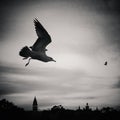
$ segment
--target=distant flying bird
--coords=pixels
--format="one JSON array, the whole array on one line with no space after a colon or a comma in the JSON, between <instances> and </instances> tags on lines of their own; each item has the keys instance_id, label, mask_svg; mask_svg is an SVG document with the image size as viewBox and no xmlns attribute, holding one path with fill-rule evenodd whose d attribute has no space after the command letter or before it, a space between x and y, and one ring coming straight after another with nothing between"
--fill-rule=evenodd
<instances>
[{"instance_id":1,"label":"distant flying bird","mask_svg":"<svg viewBox=\"0 0 120 120\"><path fill-rule=\"evenodd\" d=\"M107 65L107 61L105 61L104 65Z\"/></svg>"},{"instance_id":2,"label":"distant flying bird","mask_svg":"<svg viewBox=\"0 0 120 120\"><path fill-rule=\"evenodd\" d=\"M24 57L23 60L24 60L29 58L28 63L27 62L25 66L27 66L30 62L31 59L35 59L45 62L53 61L56 62L54 59L46 55L46 51L47 51L46 47L50 42L51 44L51 38L47 31L45 29L37 19L35 19L34 22L36 33L38 37L38 39L36 41L33 45L33 46L30 47L26 46L21 49L19 53L20 56Z\"/></svg>"}]
</instances>

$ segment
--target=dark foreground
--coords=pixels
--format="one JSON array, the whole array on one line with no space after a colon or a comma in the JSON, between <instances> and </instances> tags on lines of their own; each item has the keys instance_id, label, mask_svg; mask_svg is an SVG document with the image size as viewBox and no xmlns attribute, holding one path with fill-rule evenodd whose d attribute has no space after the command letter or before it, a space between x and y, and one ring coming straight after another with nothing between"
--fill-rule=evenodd
<instances>
[{"instance_id":1,"label":"dark foreground","mask_svg":"<svg viewBox=\"0 0 120 120\"><path fill-rule=\"evenodd\" d=\"M34 112L24 112L26 111L20 112L0 112L0 118L3 118L0 120L120 120L120 112L111 112L103 113L96 111L92 112L78 111L66 110L64 111L50 111Z\"/></svg>"},{"instance_id":2,"label":"dark foreground","mask_svg":"<svg viewBox=\"0 0 120 120\"><path fill-rule=\"evenodd\" d=\"M54 106L51 110L37 111L23 111L25 110L16 106L12 103L5 100L5 99L0 101L0 120L120 120L120 110L117 110L109 107L105 107L101 109L92 110L88 105L84 108L82 109L80 109L80 107L76 110L72 110L64 109L61 105L57 106Z\"/></svg>"},{"instance_id":3,"label":"dark foreground","mask_svg":"<svg viewBox=\"0 0 120 120\"><path fill-rule=\"evenodd\" d=\"M77 111L69 110L59 111L61 110L57 111L50 111L34 112L27 112L23 111L15 112L16 111L12 112L13 111L9 112L0 112L0 116L1 116L0 118L3 118L0 120L119 120L120 118L120 112L116 112L114 111L110 112L102 113L99 111L93 111L95 112L91 111L92 112L88 111L83 111L75 110Z\"/></svg>"}]
</instances>

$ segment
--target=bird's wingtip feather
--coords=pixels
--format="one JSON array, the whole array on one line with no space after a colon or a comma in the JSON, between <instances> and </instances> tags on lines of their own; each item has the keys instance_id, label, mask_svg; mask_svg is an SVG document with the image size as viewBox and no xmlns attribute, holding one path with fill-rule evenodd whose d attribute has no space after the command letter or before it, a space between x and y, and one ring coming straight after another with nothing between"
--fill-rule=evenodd
<instances>
[{"instance_id":1,"label":"bird's wingtip feather","mask_svg":"<svg viewBox=\"0 0 120 120\"><path fill-rule=\"evenodd\" d=\"M39 22L37 18L34 18L33 21L34 23Z\"/></svg>"}]
</instances>

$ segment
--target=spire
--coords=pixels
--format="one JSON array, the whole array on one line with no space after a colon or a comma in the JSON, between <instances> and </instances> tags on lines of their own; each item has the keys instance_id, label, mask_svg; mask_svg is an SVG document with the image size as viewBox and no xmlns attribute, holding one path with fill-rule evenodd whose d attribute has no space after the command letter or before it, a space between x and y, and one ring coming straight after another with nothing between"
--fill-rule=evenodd
<instances>
[{"instance_id":1,"label":"spire","mask_svg":"<svg viewBox=\"0 0 120 120\"><path fill-rule=\"evenodd\" d=\"M36 97L34 97L33 104L33 111L37 111L38 110L38 106Z\"/></svg>"},{"instance_id":2,"label":"spire","mask_svg":"<svg viewBox=\"0 0 120 120\"><path fill-rule=\"evenodd\" d=\"M37 100L35 95L33 102L33 105L37 105Z\"/></svg>"}]
</instances>

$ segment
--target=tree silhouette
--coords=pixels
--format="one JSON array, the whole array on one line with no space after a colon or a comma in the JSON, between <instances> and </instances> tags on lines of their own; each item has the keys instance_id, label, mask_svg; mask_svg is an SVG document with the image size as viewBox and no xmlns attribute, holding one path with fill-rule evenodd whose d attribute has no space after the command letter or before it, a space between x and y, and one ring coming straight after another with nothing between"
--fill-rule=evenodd
<instances>
[{"instance_id":1,"label":"tree silhouette","mask_svg":"<svg viewBox=\"0 0 120 120\"><path fill-rule=\"evenodd\" d=\"M18 107L11 102L7 101L6 99L2 99L1 101L0 99L0 118L2 118L4 120L11 120L9 119L16 120L24 120L28 119L29 120L119 120L120 118L120 110L116 110L111 107L104 107L101 109L95 108L97 109L93 110L89 107L88 103L86 103L86 105L82 110L79 106L77 110L74 110L66 109L61 105L57 105L53 106L50 110L37 111L35 112L31 110L32 111L25 111L21 108Z\"/></svg>"}]
</instances>

